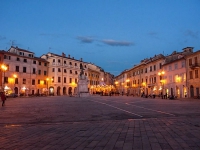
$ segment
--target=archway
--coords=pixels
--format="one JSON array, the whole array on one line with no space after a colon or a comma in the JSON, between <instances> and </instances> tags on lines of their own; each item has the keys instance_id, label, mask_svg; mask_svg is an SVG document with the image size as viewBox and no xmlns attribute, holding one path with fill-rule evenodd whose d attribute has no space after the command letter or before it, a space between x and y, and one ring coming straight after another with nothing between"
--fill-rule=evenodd
<instances>
[{"instance_id":1,"label":"archway","mask_svg":"<svg viewBox=\"0 0 200 150\"><path fill-rule=\"evenodd\" d=\"M63 95L66 95L66 87L63 87Z\"/></svg>"},{"instance_id":2,"label":"archway","mask_svg":"<svg viewBox=\"0 0 200 150\"><path fill-rule=\"evenodd\" d=\"M49 95L54 95L54 87L50 86L52 87L49 87Z\"/></svg>"},{"instance_id":3,"label":"archway","mask_svg":"<svg viewBox=\"0 0 200 150\"><path fill-rule=\"evenodd\" d=\"M72 95L72 87L69 87L68 90L68 95Z\"/></svg>"},{"instance_id":4,"label":"archway","mask_svg":"<svg viewBox=\"0 0 200 150\"><path fill-rule=\"evenodd\" d=\"M18 88L16 86L14 89L14 93L17 94L18 94Z\"/></svg>"},{"instance_id":5,"label":"archway","mask_svg":"<svg viewBox=\"0 0 200 150\"><path fill-rule=\"evenodd\" d=\"M61 90L60 85L57 89L57 95L60 95L60 88Z\"/></svg>"},{"instance_id":6,"label":"archway","mask_svg":"<svg viewBox=\"0 0 200 150\"><path fill-rule=\"evenodd\" d=\"M171 96L174 96L173 92L173 88L171 88Z\"/></svg>"},{"instance_id":7,"label":"archway","mask_svg":"<svg viewBox=\"0 0 200 150\"><path fill-rule=\"evenodd\" d=\"M192 84L190 87L190 97L194 97L194 88Z\"/></svg>"}]
</instances>

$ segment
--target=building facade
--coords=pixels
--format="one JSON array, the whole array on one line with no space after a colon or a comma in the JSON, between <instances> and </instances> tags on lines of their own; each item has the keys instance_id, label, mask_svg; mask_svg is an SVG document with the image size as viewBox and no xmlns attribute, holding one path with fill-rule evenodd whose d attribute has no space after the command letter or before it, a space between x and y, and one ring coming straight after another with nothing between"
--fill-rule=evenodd
<instances>
[{"instance_id":1,"label":"building facade","mask_svg":"<svg viewBox=\"0 0 200 150\"><path fill-rule=\"evenodd\" d=\"M3 59L1 66L2 76L2 84L1 89L7 92L6 93L6 94L13 93L15 93L19 95L24 95L29 96L27 95L41 94L45 94L46 88L45 82L43 82L47 76L47 69L48 63L46 60L36 57L35 57L33 52L15 47L12 46L8 51L0 51L2 57L1 60ZM42 70L41 74L37 74L39 69L41 65L42 66Z\"/></svg>"},{"instance_id":2,"label":"building facade","mask_svg":"<svg viewBox=\"0 0 200 150\"><path fill-rule=\"evenodd\" d=\"M186 86L187 84L188 93L188 97L197 98L199 98L200 94L200 50L197 51L192 54L187 56L186 59L186 70L187 82Z\"/></svg>"}]
</instances>

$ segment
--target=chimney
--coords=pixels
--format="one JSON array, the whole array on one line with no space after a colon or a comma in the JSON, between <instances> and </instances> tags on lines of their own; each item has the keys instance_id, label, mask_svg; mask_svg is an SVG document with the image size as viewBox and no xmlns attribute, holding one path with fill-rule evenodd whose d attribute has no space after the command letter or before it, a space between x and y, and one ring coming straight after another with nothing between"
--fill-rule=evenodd
<instances>
[{"instance_id":1,"label":"chimney","mask_svg":"<svg viewBox=\"0 0 200 150\"><path fill-rule=\"evenodd\" d=\"M70 55L68 55L68 58L70 58Z\"/></svg>"},{"instance_id":2,"label":"chimney","mask_svg":"<svg viewBox=\"0 0 200 150\"><path fill-rule=\"evenodd\" d=\"M81 57L80 60L81 61L83 61Z\"/></svg>"},{"instance_id":3,"label":"chimney","mask_svg":"<svg viewBox=\"0 0 200 150\"><path fill-rule=\"evenodd\" d=\"M62 57L66 57L66 54L62 52Z\"/></svg>"}]
</instances>

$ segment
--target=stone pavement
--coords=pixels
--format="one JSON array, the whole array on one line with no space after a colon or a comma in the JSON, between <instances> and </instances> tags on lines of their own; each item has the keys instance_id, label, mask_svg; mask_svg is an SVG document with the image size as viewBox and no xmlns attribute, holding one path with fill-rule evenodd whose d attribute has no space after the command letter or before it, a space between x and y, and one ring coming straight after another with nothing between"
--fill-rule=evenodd
<instances>
[{"instance_id":1,"label":"stone pavement","mask_svg":"<svg viewBox=\"0 0 200 150\"><path fill-rule=\"evenodd\" d=\"M62 97L29 98L25 99L21 98L7 100L5 108L0 108L0 149L4 150L27 150L92 150L90 149L99 150L153 150L200 150L200 113L199 109L200 105L200 101L196 100L187 100L183 101L177 100L173 101L156 99L147 99L128 97L93 97L81 99L77 98L71 98L62 96ZM134 116L134 114L139 114L143 117Z\"/></svg>"}]
</instances>

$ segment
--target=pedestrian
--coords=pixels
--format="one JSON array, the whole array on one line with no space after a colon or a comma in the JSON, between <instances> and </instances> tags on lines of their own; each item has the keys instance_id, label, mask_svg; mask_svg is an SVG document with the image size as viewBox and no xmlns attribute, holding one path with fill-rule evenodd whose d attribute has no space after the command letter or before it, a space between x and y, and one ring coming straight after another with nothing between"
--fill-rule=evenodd
<instances>
[{"instance_id":1,"label":"pedestrian","mask_svg":"<svg viewBox=\"0 0 200 150\"><path fill-rule=\"evenodd\" d=\"M6 97L4 93L5 92L1 92L1 94L2 106L6 105L5 104Z\"/></svg>"}]
</instances>

